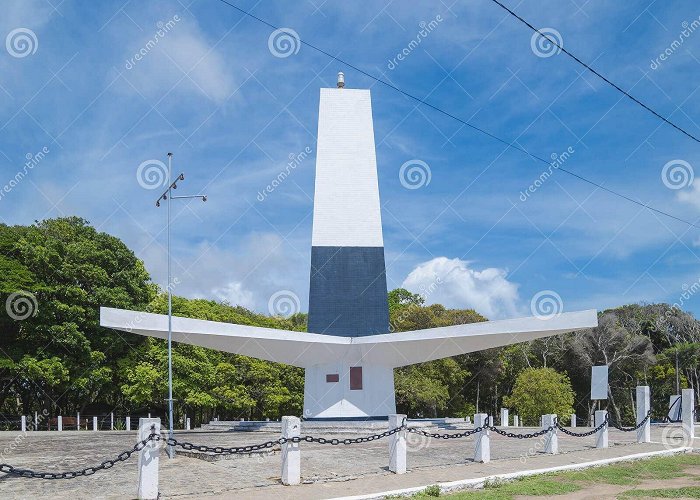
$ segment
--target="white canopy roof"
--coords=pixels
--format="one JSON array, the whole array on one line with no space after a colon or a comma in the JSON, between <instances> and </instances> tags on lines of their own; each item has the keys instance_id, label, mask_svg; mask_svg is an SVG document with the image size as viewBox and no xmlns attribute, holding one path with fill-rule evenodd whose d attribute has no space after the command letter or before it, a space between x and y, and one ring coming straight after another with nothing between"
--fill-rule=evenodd
<instances>
[{"instance_id":1,"label":"white canopy roof","mask_svg":"<svg viewBox=\"0 0 700 500\"><path fill-rule=\"evenodd\" d=\"M337 360L367 363L398 367L521 342L597 326L597 314L595 309L561 314L548 319L533 317L484 322L406 332L357 337L344 337L264 328L178 317L172 317L173 341L195 345L301 367L305 367ZM162 339L167 338L168 316L163 315L104 307L100 309L101 326Z\"/></svg>"}]
</instances>

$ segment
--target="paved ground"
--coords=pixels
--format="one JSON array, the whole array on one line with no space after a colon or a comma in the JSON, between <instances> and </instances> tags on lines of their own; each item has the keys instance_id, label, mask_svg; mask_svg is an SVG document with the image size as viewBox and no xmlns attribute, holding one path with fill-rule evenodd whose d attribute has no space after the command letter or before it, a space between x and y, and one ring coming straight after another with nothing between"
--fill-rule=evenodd
<instances>
[{"instance_id":1,"label":"paved ground","mask_svg":"<svg viewBox=\"0 0 700 500\"><path fill-rule=\"evenodd\" d=\"M284 487L279 484L281 458L278 450L256 455L231 457L225 460L209 461L183 456L171 461L161 454L160 487L164 499L180 496L220 498L325 498L381 491L527 469L532 469L681 446L674 428L654 425L652 435L653 444L636 445L634 432L610 431L610 449L595 450L593 437L575 438L559 434L560 456L547 456L540 453L542 438L525 440L511 439L492 434L491 448L493 462L484 465L472 462L474 439L436 440L409 434L408 475L397 476L387 472L388 445L386 440L350 446L302 444L302 478L307 484L295 487ZM136 440L135 432L110 431L95 433L89 431L31 432L24 435L14 432L0 432L0 462L43 471L73 470L96 464L131 447ZM0 474L0 498L50 497L60 499L103 498L135 498L138 460L135 456L128 461L89 477L54 481L13 477ZM277 434L262 432L219 432L180 432L179 438L196 443L227 446L257 443L278 438ZM533 430L520 428L516 432L527 432ZM344 439L348 434L337 436Z\"/></svg>"}]
</instances>

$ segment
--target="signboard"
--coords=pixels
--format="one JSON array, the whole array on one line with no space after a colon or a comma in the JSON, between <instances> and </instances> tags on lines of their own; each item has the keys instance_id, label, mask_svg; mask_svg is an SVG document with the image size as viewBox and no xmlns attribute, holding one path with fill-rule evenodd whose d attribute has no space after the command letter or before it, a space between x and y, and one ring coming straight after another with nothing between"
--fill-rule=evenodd
<instances>
[{"instance_id":1,"label":"signboard","mask_svg":"<svg viewBox=\"0 0 700 500\"><path fill-rule=\"evenodd\" d=\"M591 387L591 400L607 400L608 392L608 365L592 366Z\"/></svg>"},{"instance_id":2,"label":"signboard","mask_svg":"<svg viewBox=\"0 0 700 500\"><path fill-rule=\"evenodd\" d=\"M677 422L681 420L681 412L682 408L681 401L681 395L671 395L669 399L669 410L667 415L668 419L672 421Z\"/></svg>"}]
</instances>

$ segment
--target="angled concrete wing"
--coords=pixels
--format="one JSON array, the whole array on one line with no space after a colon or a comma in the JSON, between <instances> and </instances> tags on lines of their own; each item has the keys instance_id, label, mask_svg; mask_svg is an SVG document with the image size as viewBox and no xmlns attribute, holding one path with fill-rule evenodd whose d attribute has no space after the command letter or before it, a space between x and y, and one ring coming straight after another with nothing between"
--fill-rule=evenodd
<instances>
[{"instance_id":1,"label":"angled concrete wing","mask_svg":"<svg viewBox=\"0 0 700 500\"><path fill-rule=\"evenodd\" d=\"M281 330L186 318L174 316L172 325L174 341L253 357L265 360L302 367L317 363L319 359L342 358L351 339L303 332ZM168 324L167 315L100 307L100 326L167 340Z\"/></svg>"},{"instance_id":2,"label":"angled concrete wing","mask_svg":"<svg viewBox=\"0 0 700 500\"><path fill-rule=\"evenodd\" d=\"M343 360L349 364L368 363L393 368L496 347L508 345L576 330L598 326L596 310L589 310L562 314L548 319L533 317L475 323L416 331L360 337L344 337L264 328L178 317L173 317L173 340L175 341L302 367L309 367L333 360ZM101 326L163 339L167 338L167 315L108 308L101 308Z\"/></svg>"},{"instance_id":3,"label":"angled concrete wing","mask_svg":"<svg viewBox=\"0 0 700 500\"><path fill-rule=\"evenodd\" d=\"M395 367L419 363L491 348L504 346L582 329L596 327L598 323L596 309L576 312L564 313L550 318L530 317L474 323L445 327L357 338L353 339L354 346L362 348L364 362L386 364Z\"/></svg>"}]
</instances>

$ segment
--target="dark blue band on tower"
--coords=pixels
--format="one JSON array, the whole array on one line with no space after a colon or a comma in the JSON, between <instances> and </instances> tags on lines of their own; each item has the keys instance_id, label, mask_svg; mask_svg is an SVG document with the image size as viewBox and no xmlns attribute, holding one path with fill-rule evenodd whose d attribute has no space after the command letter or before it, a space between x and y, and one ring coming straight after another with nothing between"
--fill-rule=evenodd
<instances>
[{"instance_id":1,"label":"dark blue band on tower","mask_svg":"<svg viewBox=\"0 0 700 500\"><path fill-rule=\"evenodd\" d=\"M314 333L341 336L362 336L389 333L389 321L384 252L383 247L312 247L308 331Z\"/></svg>"}]
</instances>

